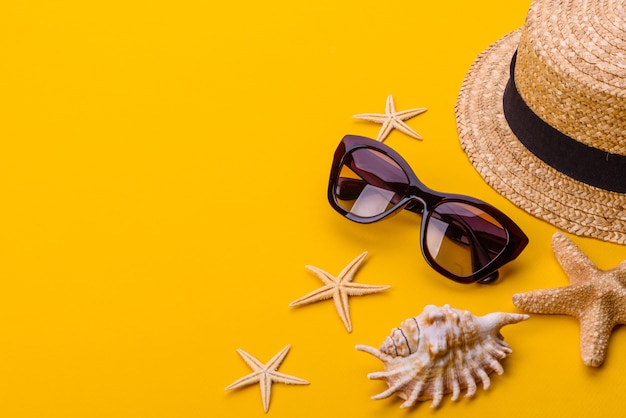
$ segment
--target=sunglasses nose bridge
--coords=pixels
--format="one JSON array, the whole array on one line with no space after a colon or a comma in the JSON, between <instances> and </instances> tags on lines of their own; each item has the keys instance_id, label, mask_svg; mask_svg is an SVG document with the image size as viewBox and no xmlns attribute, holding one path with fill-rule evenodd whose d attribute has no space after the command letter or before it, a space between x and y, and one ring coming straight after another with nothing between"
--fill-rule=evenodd
<instances>
[{"instance_id":1,"label":"sunglasses nose bridge","mask_svg":"<svg viewBox=\"0 0 626 418\"><path fill-rule=\"evenodd\" d=\"M417 200L422 201L422 195L423 195L421 187L418 186L414 184L410 184L408 189L407 192L408 197L412 199L413 200Z\"/></svg>"}]
</instances>

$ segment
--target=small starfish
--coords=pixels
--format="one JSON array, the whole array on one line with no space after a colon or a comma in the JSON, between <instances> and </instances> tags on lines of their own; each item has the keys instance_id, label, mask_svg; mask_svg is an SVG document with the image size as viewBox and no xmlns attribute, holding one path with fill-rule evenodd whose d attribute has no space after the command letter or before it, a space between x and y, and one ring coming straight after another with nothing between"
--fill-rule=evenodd
<instances>
[{"instance_id":1,"label":"small starfish","mask_svg":"<svg viewBox=\"0 0 626 418\"><path fill-rule=\"evenodd\" d=\"M225 390L234 389L259 382L260 386L264 412L268 412L271 394L271 386L273 382L278 382L288 384L308 384L310 383L306 380L279 372L277 370L289 351L290 345L288 344L266 364L262 363L254 357L243 350L237 348L237 351L243 359L253 370L253 372L237 380L225 388Z\"/></svg>"},{"instance_id":2,"label":"small starfish","mask_svg":"<svg viewBox=\"0 0 626 418\"><path fill-rule=\"evenodd\" d=\"M391 286L381 285L371 285L355 283L351 283L353 276L368 252L364 252L352 261L335 277L325 271L313 266L304 266L308 269L316 273L325 285L290 303L289 306L298 306L315 302L327 299L331 297L334 299L335 307L347 330L351 333L352 327L349 312L348 296L357 296L375 293L389 288Z\"/></svg>"},{"instance_id":3,"label":"small starfish","mask_svg":"<svg viewBox=\"0 0 626 418\"><path fill-rule=\"evenodd\" d=\"M375 114L371 113L355 115L352 117L383 124L377 137L377 141L382 142L394 128L414 138L421 140L423 138L405 123L404 121L412 118L426 111L426 108L416 108L405 110L400 112L396 112L393 96L389 95L386 102L385 114Z\"/></svg>"},{"instance_id":4,"label":"small starfish","mask_svg":"<svg viewBox=\"0 0 626 418\"><path fill-rule=\"evenodd\" d=\"M561 314L576 317L580 323L580 348L584 365L596 367L603 363L607 354L609 338L614 327L619 324L626 324L626 260L610 270L601 270L570 240L561 233L555 233L552 242L553 250L559 262L570 281L570 286L532 291L513 295L513 302L518 308L527 312L543 314Z\"/></svg>"}]
</instances>

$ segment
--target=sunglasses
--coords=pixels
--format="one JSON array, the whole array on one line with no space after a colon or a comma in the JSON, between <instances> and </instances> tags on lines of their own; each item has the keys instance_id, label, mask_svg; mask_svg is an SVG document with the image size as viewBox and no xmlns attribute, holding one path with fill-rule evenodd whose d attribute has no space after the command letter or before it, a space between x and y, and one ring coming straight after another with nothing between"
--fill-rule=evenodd
<instances>
[{"instance_id":1,"label":"sunglasses","mask_svg":"<svg viewBox=\"0 0 626 418\"><path fill-rule=\"evenodd\" d=\"M383 143L364 137L348 135L342 139L335 153L329 181L328 198L331 205L335 210L350 220L361 223L371 223L382 219L403 209L422 215L421 230L421 251L428 264L435 270L446 277L460 283L491 283L498 278L498 269L518 256L528 243L528 238L512 220L498 209L480 200L463 195L442 193L427 188L417 177L406 161L395 151Z\"/></svg>"}]
</instances>

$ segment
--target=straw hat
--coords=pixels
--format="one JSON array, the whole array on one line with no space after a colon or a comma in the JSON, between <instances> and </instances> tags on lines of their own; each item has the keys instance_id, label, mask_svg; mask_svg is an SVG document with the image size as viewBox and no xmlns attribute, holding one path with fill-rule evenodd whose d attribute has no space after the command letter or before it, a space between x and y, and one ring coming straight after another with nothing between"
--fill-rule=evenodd
<instances>
[{"instance_id":1,"label":"straw hat","mask_svg":"<svg viewBox=\"0 0 626 418\"><path fill-rule=\"evenodd\" d=\"M622 0L535 0L531 6L523 28L506 35L480 54L472 65L463 82L456 105L457 126L461 144L476 169L494 189L531 214L572 233L624 244L626 240L626 6Z\"/></svg>"}]
</instances>

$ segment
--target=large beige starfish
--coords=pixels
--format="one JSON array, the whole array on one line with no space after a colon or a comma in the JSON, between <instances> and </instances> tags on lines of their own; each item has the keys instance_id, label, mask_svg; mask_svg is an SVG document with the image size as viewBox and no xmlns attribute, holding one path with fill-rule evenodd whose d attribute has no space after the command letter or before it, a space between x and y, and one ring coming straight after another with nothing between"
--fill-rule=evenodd
<instances>
[{"instance_id":1,"label":"large beige starfish","mask_svg":"<svg viewBox=\"0 0 626 418\"><path fill-rule=\"evenodd\" d=\"M610 270L601 270L569 239L560 233L555 233L552 242L554 252L559 262L570 281L570 285L564 287L532 291L513 295L513 303L523 311L542 314L562 314L576 317L580 323L580 347L582 359L585 365L596 367L603 363L607 354L609 338L614 327L619 324L626 324L626 260Z\"/></svg>"},{"instance_id":2,"label":"large beige starfish","mask_svg":"<svg viewBox=\"0 0 626 418\"><path fill-rule=\"evenodd\" d=\"M333 297L336 309L348 332L351 332L352 328L349 312L348 297L370 294L382 291L391 287L384 285L372 285L355 283L351 283L356 271L366 256L368 252L363 252L343 269L336 278L327 272L316 267L307 265L306 268L316 273L325 285L290 303L290 306L298 306L327 299Z\"/></svg>"},{"instance_id":3,"label":"large beige starfish","mask_svg":"<svg viewBox=\"0 0 626 418\"><path fill-rule=\"evenodd\" d=\"M414 117L426 111L426 108L415 108L402 111L396 112L393 96L389 95L386 102L385 114L377 114L371 113L355 115L352 117L383 124L376 140L381 142L388 136L392 129L397 129L405 134L417 139L423 139L420 135L407 125L404 121Z\"/></svg>"},{"instance_id":4,"label":"large beige starfish","mask_svg":"<svg viewBox=\"0 0 626 418\"><path fill-rule=\"evenodd\" d=\"M258 382L260 385L262 399L264 410L267 414L269 408L271 393L271 386L273 382L278 382L288 384L308 384L310 383L306 380L276 371L289 351L290 345L288 344L266 364L262 363L254 357L243 350L237 348L237 351L243 359L253 370L253 372L237 380L225 388L225 390L233 389Z\"/></svg>"}]
</instances>

